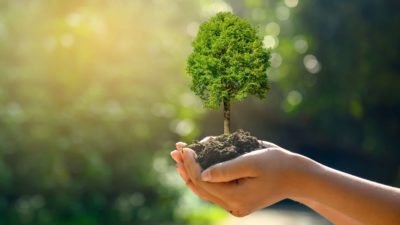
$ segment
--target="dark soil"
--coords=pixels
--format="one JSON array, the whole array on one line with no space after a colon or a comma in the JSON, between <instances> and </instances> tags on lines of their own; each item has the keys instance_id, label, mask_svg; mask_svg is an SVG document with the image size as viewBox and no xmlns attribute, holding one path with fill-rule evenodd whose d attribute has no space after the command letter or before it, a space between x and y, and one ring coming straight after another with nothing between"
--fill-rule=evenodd
<instances>
[{"instance_id":1,"label":"dark soil","mask_svg":"<svg viewBox=\"0 0 400 225\"><path fill-rule=\"evenodd\" d=\"M212 165L225 161L233 159L243 154L256 150L262 149L263 147L256 137L250 135L250 133L240 130L229 135L221 135L210 139L206 142L201 143L197 142L190 145L187 147L192 149L196 152L198 161L202 168L205 169Z\"/></svg>"}]
</instances>

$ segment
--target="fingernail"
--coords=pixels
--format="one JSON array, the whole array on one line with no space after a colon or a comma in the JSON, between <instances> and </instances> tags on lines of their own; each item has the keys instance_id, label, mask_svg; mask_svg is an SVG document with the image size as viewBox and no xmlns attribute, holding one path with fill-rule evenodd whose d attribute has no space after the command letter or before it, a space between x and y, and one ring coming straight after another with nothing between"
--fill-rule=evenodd
<instances>
[{"instance_id":1,"label":"fingernail","mask_svg":"<svg viewBox=\"0 0 400 225\"><path fill-rule=\"evenodd\" d=\"M211 179L211 177L210 170L206 169L208 170L203 171L201 175L202 182L203 181L210 181Z\"/></svg>"},{"instance_id":2,"label":"fingernail","mask_svg":"<svg viewBox=\"0 0 400 225\"><path fill-rule=\"evenodd\" d=\"M175 151L172 151L170 154L172 159L175 161L178 161L177 154L180 154Z\"/></svg>"},{"instance_id":3,"label":"fingernail","mask_svg":"<svg viewBox=\"0 0 400 225\"><path fill-rule=\"evenodd\" d=\"M176 145L178 149L178 150L182 151L182 148L187 145L185 144L187 143L180 142L179 141Z\"/></svg>"}]
</instances>

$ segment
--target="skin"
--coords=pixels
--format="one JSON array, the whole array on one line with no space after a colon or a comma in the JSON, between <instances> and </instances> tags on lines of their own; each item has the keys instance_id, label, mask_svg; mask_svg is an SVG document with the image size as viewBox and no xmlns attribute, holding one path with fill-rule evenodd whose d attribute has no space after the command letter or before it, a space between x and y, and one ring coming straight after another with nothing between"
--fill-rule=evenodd
<instances>
[{"instance_id":1,"label":"skin","mask_svg":"<svg viewBox=\"0 0 400 225\"><path fill-rule=\"evenodd\" d=\"M267 148L242 155L232 160L217 164L203 171L200 166L195 160L196 156L193 150L186 148L184 143L176 143L177 150L171 151L171 156L176 162L177 171L190 189L198 196L206 201L219 205L235 216L243 217L259 209L267 207L284 199L291 199L309 207L335 224L352 225L364 224L379 225L400 224L400 189L384 185L356 177L327 167L301 155L290 152L272 143L262 142Z\"/></svg>"}]
</instances>

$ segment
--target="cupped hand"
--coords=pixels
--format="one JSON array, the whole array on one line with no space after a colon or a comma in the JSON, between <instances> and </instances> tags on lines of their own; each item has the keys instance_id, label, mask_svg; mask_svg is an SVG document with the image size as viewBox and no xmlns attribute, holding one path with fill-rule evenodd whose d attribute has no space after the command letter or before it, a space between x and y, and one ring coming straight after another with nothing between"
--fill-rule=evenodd
<instances>
[{"instance_id":1,"label":"cupped hand","mask_svg":"<svg viewBox=\"0 0 400 225\"><path fill-rule=\"evenodd\" d=\"M296 154L287 151L274 144L267 142L261 142L266 148L248 153L231 160L214 165L203 171L199 164L196 161L196 155L194 151L186 147L185 143L180 142L175 145L178 150L171 151L171 156L177 163L177 171L190 189L201 198L207 201L212 202L224 208L235 216L245 216L258 209L266 207L275 203L288 197L290 192L289 188L295 177L293 172L296 159Z\"/></svg>"}]
</instances>

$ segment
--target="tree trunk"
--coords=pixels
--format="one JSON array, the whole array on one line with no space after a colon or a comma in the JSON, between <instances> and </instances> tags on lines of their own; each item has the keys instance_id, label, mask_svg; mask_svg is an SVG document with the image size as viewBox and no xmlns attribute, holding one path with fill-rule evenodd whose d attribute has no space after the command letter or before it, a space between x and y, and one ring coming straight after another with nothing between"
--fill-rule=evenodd
<instances>
[{"instance_id":1,"label":"tree trunk","mask_svg":"<svg viewBox=\"0 0 400 225\"><path fill-rule=\"evenodd\" d=\"M224 112L224 133L225 135L229 135L230 133L230 100L225 99L223 100Z\"/></svg>"}]
</instances>

